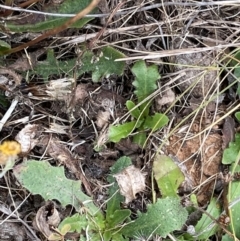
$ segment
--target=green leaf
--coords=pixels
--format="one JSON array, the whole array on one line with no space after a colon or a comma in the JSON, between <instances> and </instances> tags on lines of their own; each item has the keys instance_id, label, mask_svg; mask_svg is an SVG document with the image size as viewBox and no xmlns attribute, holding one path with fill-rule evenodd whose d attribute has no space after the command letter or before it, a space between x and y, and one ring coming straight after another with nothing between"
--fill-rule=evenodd
<instances>
[{"instance_id":1,"label":"green leaf","mask_svg":"<svg viewBox=\"0 0 240 241\"><path fill-rule=\"evenodd\" d=\"M129 241L129 239L127 238L123 238L122 234L120 233L115 233L117 234L113 234L112 239L112 241Z\"/></svg>"},{"instance_id":2,"label":"green leaf","mask_svg":"<svg viewBox=\"0 0 240 241\"><path fill-rule=\"evenodd\" d=\"M240 195L240 181L231 181L231 183L229 183L228 190L228 196L227 194L228 202L229 204L233 202L234 200L236 203L230 209L229 207L229 211L231 218L231 223L230 228L232 234L234 229L235 236L239 239L240 239L240 224L239 220L240 206L240 202L236 202L237 199L239 199ZM240 166L232 164L230 168L230 173L239 173L240 171ZM236 158L235 162L238 161L236 162L240 161ZM234 171L233 169L234 167Z\"/></svg>"},{"instance_id":3,"label":"green leaf","mask_svg":"<svg viewBox=\"0 0 240 241\"><path fill-rule=\"evenodd\" d=\"M55 28L64 24L69 18L64 17L59 17L47 16L45 20L43 15L39 15L41 16L36 16L36 19L39 19L39 21L32 24L26 24L26 23L22 25L16 23L12 21L6 21L5 26L6 29L10 31L18 33L27 32L39 32ZM57 11L57 13L61 13L65 14L70 13L77 13L79 12L88 6L91 2L91 0L86 0L82 1L76 0L65 0L60 6L60 7ZM94 18L87 18L83 18L75 22L71 27L74 27L81 28L87 23Z\"/></svg>"},{"instance_id":4,"label":"green leaf","mask_svg":"<svg viewBox=\"0 0 240 241\"><path fill-rule=\"evenodd\" d=\"M60 224L58 228L61 230L62 230L65 225L70 225L70 227L71 227L69 231L71 232L75 232L75 231L79 233L83 230L85 230L88 224L88 220L87 220L86 216L82 215L79 215L78 213L70 217L66 217Z\"/></svg>"},{"instance_id":5,"label":"green leaf","mask_svg":"<svg viewBox=\"0 0 240 241\"><path fill-rule=\"evenodd\" d=\"M3 51L11 49L11 46L6 42L2 40L0 40L0 51Z\"/></svg>"},{"instance_id":6,"label":"green leaf","mask_svg":"<svg viewBox=\"0 0 240 241\"><path fill-rule=\"evenodd\" d=\"M240 134L238 133L236 134L235 135L235 141L229 143L229 147L224 150L223 154L222 163L225 164L231 164L235 162L238 154L240 150Z\"/></svg>"},{"instance_id":7,"label":"green leaf","mask_svg":"<svg viewBox=\"0 0 240 241\"><path fill-rule=\"evenodd\" d=\"M153 132L161 128L166 125L167 125L167 124L169 120L167 116L163 114L157 113L152 116L149 116L146 118L144 123L143 126L144 129L148 129L148 128L152 129Z\"/></svg>"},{"instance_id":8,"label":"green leaf","mask_svg":"<svg viewBox=\"0 0 240 241\"><path fill-rule=\"evenodd\" d=\"M135 93L138 99L138 103L142 101L156 90L157 88L156 81L161 78L160 77L157 66L156 65L152 65L148 67L147 67L145 63L143 60L136 62L132 68L132 72L135 76L136 77L134 82L133 83L136 89L134 93Z\"/></svg>"},{"instance_id":9,"label":"green leaf","mask_svg":"<svg viewBox=\"0 0 240 241\"><path fill-rule=\"evenodd\" d=\"M60 233L63 235L65 235L69 232L71 231L71 225L70 224L66 224L63 226L62 227L60 230Z\"/></svg>"},{"instance_id":10,"label":"green leaf","mask_svg":"<svg viewBox=\"0 0 240 241\"><path fill-rule=\"evenodd\" d=\"M135 103L129 100L126 102L126 106L131 115L136 119L138 119L140 115L140 111L139 108L134 108L136 107Z\"/></svg>"},{"instance_id":11,"label":"green leaf","mask_svg":"<svg viewBox=\"0 0 240 241\"><path fill-rule=\"evenodd\" d=\"M101 220L102 216L100 212L98 207L94 205L92 198L84 194L81 190L81 182L68 179L65 176L63 167L52 167L48 162L38 161L30 160L32 161L26 161L21 164L16 166L13 171L15 176L22 185L26 188L33 194L38 194L42 196L46 201L55 199L59 201L63 206L71 205L75 207L77 211L81 211L83 207L87 208L88 212L92 215L97 215Z\"/></svg>"},{"instance_id":12,"label":"green leaf","mask_svg":"<svg viewBox=\"0 0 240 241\"><path fill-rule=\"evenodd\" d=\"M165 155L160 155L156 154L153 164L153 169L154 177L160 190L163 197L168 197L166 196L173 197L178 197L177 192L178 188L180 185L185 179L184 175L183 174L178 166L172 159Z\"/></svg>"},{"instance_id":13,"label":"green leaf","mask_svg":"<svg viewBox=\"0 0 240 241\"><path fill-rule=\"evenodd\" d=\"M222 237L221 241L234 241L234 239L227 234L224 234Z\"/></svg>"},{"instance_id":14,"label":"green leaf","mask_svg":"<svg viewBox=\"0 0 240 241\"><path fill-rule=\"evenodd\" d=\"M131 212L129 209L123 209L121 210L117 210L112 214L111 218L108 223L108 226L111 228L115 228L119 225L123 223L123 221L125 221L129 216L130 218Z\"/></svg>"},{"instance_id":15,"label":"green leaf","mask_svg":"<svg viewBox=\"0 0 240 241\"><path fill-rule=\"evenodd\" d=\"M119 51L109 46L107 46L102 49L99 53L99 58L93 65L92 62L88 63L87 64L83 58L83 61L84 65L89 64L89 67L91 67L92 75L92 80L95 82L99 81L99 80L105 76L108 78L111 74L120 75L122 75L124 70L125 65L125 61L115 61L116 59L125 57L125 55ZM84 69L85 68L80 69L83 71Z\"/></svg>"},{"instance_id":16,"label":"green leaf","mask_svg":"<svg viewBox=\"0 0 240 241\"><path fill-rule=\"evenodd\" d=\"M156 203L149 205L146 213L141 213L135 221L128 224L121 229L122 234L128 237L133 237L138 235L140 230L143 235L148 237L151 235L157 234L164 238L172 231L180 230L187 219L188 215L186 209L181 206L179 198L168 197L163 199L158 199Z\"/></svg>"},{"instance_id":17,"label":"green leaf","mask_svg":"<svg viewBox=\"0 0 240 241\"><path fill-rule=\"evenodd\" d=\"M235 116L239 123L240 121L240 112L236 112L235 115Z\"/></svg>"},{"instance_id":18,"label":"green leaf","mask_svg":"<svg viewBox=\"0 0 240 241\"><path fill-rule=\"evenodd\" d=\"M144 145L147 139L147 135L146 132L140 132L136 134L133 136L133 142L137 144L141 147L144 147Z\"/></svg>"},{"instance_id":19,"label":"green leaf","mask_svg":"<svg viewBox=\"0 0 240 241\"><path fill-rule=\"evenodd\" d=\"M118 58L124 57L124 55L120 52L111 47L105 47L96 54L90 51L85 51L80 60L74 58L67 60L63 61L59 61L55 58L53 50L48 51L46 60L38 63L38 65L34 68L34 72L43 77L46 81L48 78L48 76L65 74L68 76L73 76L72 70L76 68L76 73L78 77L86 72L92 72L92 78L94 82L99 81L99 79L105 76L109 76L111 74L121 75L123 72L125 64L124 62L115 62L114 60ZM80 66L76 67L79 61L81 61Z\"/></svg>"},{"instance_id":20,"label":"green leaf","mask_svg":"<svg viewBox=\"0 0 240 241\"><path fill-rule=\"evenodd\" d=\"M120 141L122 139L128 137L133 130L136 125L136 121L131 121L133 122L129 122L122 124L120 124L116 126L110 126L108 135L109 141L116 143Z\"/></svg>"},{"instance_id":21,"label":"green leaf","mask_svg":"<svg viewBox=\"0 0 240 241\"><path fill-rule=\"evenodd\" d=\"M195 227L196 235L195 233L194 238L196 238L196 240L206 240L211 236L217 232L218 228L215 221L211 219L208 215L204 214L203 214L201 219L200 219ZM215 219L218 219L219 215L220 217L221 211L220 206L216 199L217 198L212 198L208 207L206 211L208 213Z\"/></svg>"}]
</instances>

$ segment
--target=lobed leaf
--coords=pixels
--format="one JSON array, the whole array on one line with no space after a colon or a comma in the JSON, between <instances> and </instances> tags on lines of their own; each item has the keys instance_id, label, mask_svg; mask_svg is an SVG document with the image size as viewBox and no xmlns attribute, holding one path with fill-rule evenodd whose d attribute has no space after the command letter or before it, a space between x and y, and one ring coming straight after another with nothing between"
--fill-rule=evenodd
<instances>
[{"instance_id":1,"label":"lobed leaf","mask_svg":"<svg viewBox=\"0 0 240 241\"><path fill-rule=\"evenodd\" d=\"M138 99L138 103L142 101L156 90L157 88L156 81L161 78L160 77L157 66L156 65L152 65L148 67L147 67L145 63L143 60L136 62L132 68L132 72L135 76L136 77L134 82L133 83L136 89L134 93L135 93Z\"/></svg>"},{"instance_id":2,"label":"lobed leaf","mask_svg":"<svg viewBox=\"0 0 240 241\"><path fill-rule=\"evenodd\" d=\"M53 167L47 162L31 160L16 166L13 171L15 176L21 184L33 194L38 194L42 196L46 201L55 199L59 201L63 206L71 205L75 207L77 211L81 211L84 206L91 215L97 215L100 219L102 216L97 206L93 202L92 198L84 194L81 190L81 182L68 179L65 176L63 167Z\"/></svg>"},{"instance_id":3,"label":"lobed leaf","mask_svg":"<svg viewBox=\"0 0 240 241\"><path fill-rule=\"evenodd\" d=\"M87 72L92 72L92 77L93 81L97 82L102 78L111 74L121 75L123 73L125 64L124 62L115 62L115 59L125 56L122 53L111 47L105 47L96 54L88 50L84 52L80 60L74 58L67 60L63 61L59 61L55 58L53 50L48 51L46 60L38 63L38 65L34 68L34 72L43 77L46 81L49 77L47 76L64 74L69 75L73 75L72 73L73 69L77 69L76 70L77 77ZM82 62L77 66L78 61Z\"/></svg>"},{"instance_id":4,"label":"lobed leaf","mask_svg":"<svg viewBox=\"0 0 240 241\"><path fill-rule=\"evenodd\" d=\"M186 209L181 206L179 198L168 197L163 199L158 199L155 204L148 205L148 209L146 213L141 213L137 219L133 222L131 222L122 228L121 231L122 234L128 237L132 237L137 236L140 230L144 235L148 237L157 234L162 237L166 237L169 233L176 230L180 230L187 219L188 215Z\"/></svg>"}]
</instances>

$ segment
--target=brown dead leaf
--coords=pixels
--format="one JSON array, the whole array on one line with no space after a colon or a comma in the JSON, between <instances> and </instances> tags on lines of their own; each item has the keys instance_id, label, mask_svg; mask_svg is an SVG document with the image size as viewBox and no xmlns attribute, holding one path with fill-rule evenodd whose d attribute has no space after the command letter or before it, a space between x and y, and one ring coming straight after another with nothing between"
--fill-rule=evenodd
<instances>
[{"instance_id":1,"label":"brown dead leaf","mask_svg":"<svg viewBox=\"0 0 240 241\"><path fill-rule=\"evenodd\" d=\"M222 144L222 148L223 150L228 147L229 142L233 141L235 133L235 123L234 119L229 116L225 118L225 120L222 131L223 136L222 137L223 142Z\"/></svg>"},{"instance_id":2,"label":"brown dead leaf","mask_svg":"<svg viewBox=\"0 0 240 241\"><path fill-rule=\"evenodd\" d=\"M16 72L8 68L2 67L0 67L0 75L2 75L6 77L7 77L8 81L8 89L12 90L14 89L21 84L22 78L22 76L17 74Z\"/></svg>"},{"instance_id":3,"label":"brown dead leaf","mask_svg":"<svg viewBox=\"0 0 240 241\"><path fill-rule=\"evenodd\" d=\"M222 140L221 135L217 134L210 134L201 138L198 136L193 136L190 138L186 139L185 133L180 133L177 135L173 135L169 141L169 145L166 148L167 154L174 156L185 166L187 171L187 175L191 178L192 182L194 188L198 187L197 199L202 206L207 203L214 189L215 179L209 177L215 177L219 173L219 169L221 164L222 154Z\"/></svg>"},{"instance_id":4,"label":"brown dead leaf","mask_svg":"<svg viewBox=\"0 0 240 241\"><path fill-rule=\"evenodd\" d=\"M54 100L61 100L68 101L69 97L69 96L72 92L72 86L74 82L74 79L70 78L62 78L64 79L50 80L47 86L46 94Z\"/></svg>"},{"instance_id":5,"label":"brown dead leaf","mask_svg":"<svg viewBox=\"0 0 240 241\"><path fill-rule=\"evenodd\" d=\"M119 173L113 176L115 177L120 189L120 193L125 197L125 203L127 204L137 197L135 197L135 195L140 192L144 191L146 186L145 183L145 174L141 172L141 170L131 165Z\"/></svg>"},{"instance_id":6,"label":"brown dead leaf","mask_svg":"<svg viewBox=\"0 0 240 241\"><path fill-rule=\"evenodd\" d=\"M53 234L52 227L53 227L57 228L61 220L59 214L59 213L55 207L54 203L53 202L49 202L45 204L47 205L42 206L38 211L34 220L33 223L34 228L39 231L47 238L51 235Z\"/></svg>"},{"instance_id":7,"label":"brown dead leaf","mask_svg":"<svg viewBox=\"0 0 240 241\"><path fill-rule=\"evenodd\" d=\"M29 152L35 147L39 140L38 139L39 136L41 132L40 129L40 125L34 124L27 124L17 135L15 138L15 139L21 146L22 153L27 153Z\"/></svg>"},{"instance_id":8,"label":"brown dead leaf","mask_svg":"<svg viewBox=\"0 0 240 241\"><path fill-rule=\"evenodd\" d=\"M130 155L139 153L140 148L138 144L133 143L129 138L124 139L120 140L121 141L115 144L115 148L121 151L122 151L125 156L129 156Z\"/></svg>"}]
</instances>

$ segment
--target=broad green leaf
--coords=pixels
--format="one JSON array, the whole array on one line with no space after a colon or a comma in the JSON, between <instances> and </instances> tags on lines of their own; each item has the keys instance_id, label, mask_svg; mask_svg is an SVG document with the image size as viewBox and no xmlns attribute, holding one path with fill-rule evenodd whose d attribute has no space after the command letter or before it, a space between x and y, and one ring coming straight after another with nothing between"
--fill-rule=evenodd
<instances>
[{"instance_id":1,"label":"broad green leaf","mask_svg":"<svg viewBox=\"0 0 240 241\"><path fill-rule=\"evenodd\" d=\"M73 76L73 70L76 70L77 77L87 72L92 72L93 81L99 81L99 79L105 76L109 76L111 74L121 75L123 72L125 64L124 62L115 62L114 60L118 58L125 56L120 52L111 47L104 47L103 49L99 50L99 52L95 54L87 49L80 59L74 58L67 60L63 61L59 61L55 58L54 53L51 49L48 52L46 61L39 62L37 66L34 68L34 72L43 77L46 81L48 78L48 76L54 75L58 75L63 74ZM78 67L77 64L78 62L81 62Z\"/></svg>"},{"instance_id":2,"label":"broad green leaf","mask_svg":"<svg viewBox=\"0 0 240 241\"><path fill-rule=\"evenodd\" d=\"M13 171L15 176L21 184L33 194L38 194L42 196L46 201L55 199L59 201L63 206L71 205L75 207L77 211L81 212L82 208L85 207L91 215L98 215L94 218L102 218L102 214L100 213L99 209L93 202L92 198L84 194L81 190L81 182L72 180L66 178L64 172L64 167L55 167L51 166L48 162L29 160L31 161L26 161L21 164L16 166Z\"/></svg>"},{"instance_id":3,"label":"broad green leaf","mask_svg":"<svg viewBox=\"0 0 240 241\"><path fill-rule=\"evenodd\" d=\"M39 32L55 28L62 25L68 20L71 18L62 17L58 17L48 16L45 19L43 14L38 16L36 14L32 14L33 16L36 15L36 19L40 21L38 21L31 24L26 24L21 25L12 21L6 21L5 26L6 29L10 31L18 33L27 32ZM83 1L75 0L66 0L61 4L59 9L57 9L57 13L61 13L65 14L70 13L77 13L79 12L88 6L91 2L91 0L81 0ZM81 28L82 27L91 20L94 18L82 18L74 23L71 27Z\"/></svg>"},{"instance_id":4,"label":"broad green leaf","mask_svg":"<svg viewBox=\"0 0 240 241\"><path fill-rule=\"evenodd\" d=\"M138 133L133 136L133 142L139 145L140 147L144 147L145 141L146 143L147 136L146 132L140 132Z\"/></svg>"},{"instance_id":5,"label":"broad green leaf","mask_svg":"<svg viewBox=\"0 0 240 241\"><path fill-rule=\"evenodd\" d=\"M208 215L204 214L203 214L201 219L200 219L195 227L196 235L195 233L194 238L196 238L196 240L208 240L208 238L216 233L218 229L218 227L215 221L211 219ZM217 201L216 198L212 198L208 207L206 211L210 215L215 219L218 219L219 215L220 217L221 211L220 205Z\"/></svg>"},{"instance_id":6,"label":"broad green leaf","mask_svg":"<svg viewBox=\"0 0 240 241\"><path fill-rule=\"evenodd\" d=\"M6 42L2 40L0 40L0 52L3 51L11 49L11 46Z\"/></svg>"},{"instance_id":7,"label":"broad green leaf","mask_svg":"<svg viewBox=\"0 0 240 241\"><path fill-rule=\"evenodd\" d=\"M134 102L130 100L129 100L126 102L126 106L131 115L135 118L138 119L140 115L140 111L139 108L135 108L136 106Z\"/></svg>"},{"instance_id":8,"label":"broad green leaf","mask_svg":"<svg viewBox=\"0 0 240 241\"><path fill-rule=\"evenodd\" d=\"M104 232L103 235L103 240L106 241L110 241L112 237L112 230L110 231L108 230Z\"/></svg>"},{"instance_id":9,"label":"broad green leaf","mask_svg":"<svg viewBox=\"0 0 240 241\"><path fill-rule=\"evenodd\" d=\"M133 130L136 125L136 121L131 121L133 122L129 122L115 126L110 126L109 131L108 138L109 136L109 141L111 141L115 143L119 142L122 139L128 137Z\"/></svg>"},{"instance_id":10,"label":"broad green leaf","mask_svg":"<svg viewBox=\"0 0 240 241\"><path fill-rule=\"evenodd\" d=\"M235 136L235 141L229 143L229 147L224 150L223 154L222 163L225 164L231 164L235 162L238 154L240 150L240 135L238 132Z\"/></svg>"},{"instance_id":11,"label":"broad green leaf","mask_svg":"<svg viewBox=\"0 0 240 241\"><path fill-rule=\"evenodd\" d=\"M120 210L116 210L112 215L111 220L109 220L108 226L111 228L115 228L121 224L131 215L131 211L128 209L124 209Z\"/></svg>"},{"instance_id":12,"label":"broad green leaf","mask_svg":"<svg viewBox=\"0 0 240 241\"><path fill-rule=\"evenodd\" d=\"M127 238L123 238L123 237L120 231L119 233L113 234L112 239L111 241L129 241L129 239Z\"/></svg>"},{"instance_id":13,"label":"broad green leaf","mask_svg":"<svg viewBox=\"0 0 240 241\"><path fill-rule=\"evenodd\" d=\"M153 169L154 177L160 190L163 197L168 197L166 196L173 197L178 197L177 192L178 188L180 185L185 179L185 178L182 172L178 166L172 159L165 155L162 155L156 154L153 164Z\"/></svg>"},{"instance_id":14,"label":"broad green leaf","mask_svg":"<svg viewBox=\"0 0 240 241\"><path fill-rule=\"evenodd\" d=\"M224 234L222 237L221 241L234 241L234 239L227 234Z\"/></svg>"},{"instance_id":15,"label":"broad green leaf","mask_svg":"<svg viewBox=\"0 0 240 241\"><path fill-rule=\"evenodd\" d=\"M70 225L70 232L75 232L76 230L79 234L82 230L85 230L88 224L88 221L85 215L81 215L77 213L77 214L74 215L70 217L66 217L60 224L58 228L61 230L67 225Z\"/></svg>"},{"instance_id":16,"label":"broad green leaf","mask_svg":"<svg viewBox=\"0 0 240 241\"><path fill-rule=\"evenodd\" d=\"M136 77L134 82L133 83L136 89L134 93L135 93L138 99L138 103L142 101L156 90L157 88L156 81L161 78L160 77L157 66L156 65L152 65L148 67L146 66L145 61L141 60L137 62L136 62L132 68L132 72L135 76Z\"/></svg>"},{"instance_id":17,"label":"broad green leaf","mask_svg":"<svg viewBox=\"0 0 240 241\"><path fill-rule=\"evenodd\" d=\"M167 125L167 124L169 120L167 116L163 114L157 113L152 116L149 116L146 118L144 123L143 126L144 129L148 129L148 128L152 130L153 132L161 128L166 125Z\"/></svg>"},{"instance_id":18,"label":"broad green leaf","mask_svg":"<svg viewBox=\"0 0 240 241\"><path fill-rule=\"evenodd\" d=\"M179 198L167 197L168 198L158 199L155 204L148 205L146 213L140 213L138 218L133 222L131 222L125 226L121 229L121 233L125 236L130 237L134 237L138 235L140 230L143 235L148 237L151 235L157 234L164 238L172 231L180 230L187 219L188 215L186 209L182 207Z\"/></svg>"}]
</instances>

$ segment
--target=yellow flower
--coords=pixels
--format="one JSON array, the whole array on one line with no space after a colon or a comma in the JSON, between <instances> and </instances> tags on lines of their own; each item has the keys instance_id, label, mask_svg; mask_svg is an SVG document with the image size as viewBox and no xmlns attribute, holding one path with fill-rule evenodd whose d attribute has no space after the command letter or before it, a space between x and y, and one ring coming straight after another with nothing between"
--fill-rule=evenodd
<instances>
[{"instance_id":1,"label":"yellow flower","mask_svg":"<svg viewBox=\"0 0 240 241\"><path fill-rule=\"evenodd\" d=\"M1 154L5 155L6 156L14 156L18 155L21 151L21 146L18 142L14 141L5 141L4 143L0 145L0 150Z\"/></svg>"}]
</instances>

